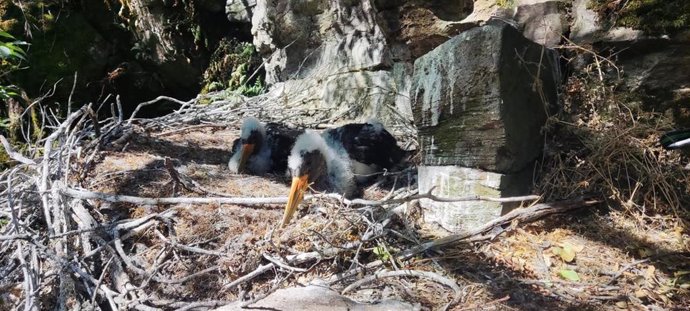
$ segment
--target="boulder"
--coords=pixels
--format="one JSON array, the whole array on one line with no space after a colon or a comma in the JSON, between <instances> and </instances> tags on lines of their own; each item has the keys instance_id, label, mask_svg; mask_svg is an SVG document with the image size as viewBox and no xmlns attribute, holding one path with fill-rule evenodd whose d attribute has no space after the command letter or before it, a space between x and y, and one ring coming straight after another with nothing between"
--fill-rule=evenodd
<instances>
[{"instance_id":1,"label":"boulder","mask_svg":"<svg viewBox=\"0 0 690 311\"><path fill-rule=\"evenodd\" d=\"M251 305L251 309L272 310L300 310L309 311L332 310L337 311L356 310L360 311L411 310L421 310L420 306L396 300L386 300L375 303L362 303L354 301L349 298L342 296L330 289L322 286L311 285L304 287L299 287L280 289L261 300ZM215 309L217 311L241 311L246 309L242 307L240 302L225 306Z\"/></svg>"},{"instance_id":2,"label":"boulder","mask_svg":"<svg viewBox=\"0 0 690 311\"><path fill-rule=\"evenodd\" d=\"M525 38L514 28L502 22L495 22L460 34L415 61L411 89L411 105L422 151L422 162L419 171L419 190L423 193L436 186L434 194L452 197L472 195L502 196L523 194L531 183L529 170L542 149L543 136L541 130L549 113L558 103L557 87L560 79L557 53ZM483 223L501 214L503 205L491 202L461 203L443 203L422 201L426 219L438 223L447 230L458 231Z\"/></svg>"},{"instance_id":3,"label":"boulder","mask_svg":"<svg viewBox=\"0 0 690 311\"><path fill-rule=\"evenodd\" d=\"M527 40L515 28L498 23L476 28L457 36L415 61L411 93L413 115L417 126L423 150L422 163L426 165L457 165L504 173L519 172L540 153L542 138L540 131L549 109L557 104L557 87L560 77L556 52Z\"/></svg>"},{"instance_id":4,"label":"boulder","mask_svg":"<svg viewBox=\"0 0 690 311\"><path fill-rule=\"evenodd\" d=\"M256 6L256 0L227 0L225 7L225 12L229 21L233 22L250 23L252 19L254 7Z\"/></svg>"},{"instance_id":5,"label":"boulder","mask_svg":"<svg viewBox=\"0 0 690 311\"><path fill-rule=\"evenodd\" d=\"M560 44L562 40L562 36L567 32L569 26L566 18L567 14L567 7L563 1L533 0L520 0L515 10L514 19L520 27L522 34L527 38L546 47L554 47Z\"/></svg>"}]
</instances>

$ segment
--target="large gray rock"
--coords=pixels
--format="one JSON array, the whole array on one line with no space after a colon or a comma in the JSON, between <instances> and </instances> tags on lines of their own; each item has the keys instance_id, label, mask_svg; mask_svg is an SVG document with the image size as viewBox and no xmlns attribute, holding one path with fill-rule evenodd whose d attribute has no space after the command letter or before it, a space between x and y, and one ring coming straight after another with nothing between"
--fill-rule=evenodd
<instances>
[{"instance_id":1,"label":"large gray rock","mask_svg":"<svg viewBox=\"0 0 690 311\"><path fill-rule=\"evenodd\" d=\"M281 289L256 303L250 306L253 309L270 310L293 310L316 311L326 310L343 311L379 311L398 310L402 311L411 310L421 310L420 306L407 303L395 300L385 300L375 304L360 303L340 295L334 291L324 287L311 285L306 287L300 287ZM248 310L241 307L241 303L239 302L216 309L216 311L239 311Z\"/></svg>"},{"instance_id":2,"label":"large gray rock","mask_svg":"<svg viewBox=\"0 0 690 311\"><path fill-rule=\"evenodd\" d=\"M541 151L543 139L541 132L549 110L558 104L557 87L560 77L556 52L526 39L514 28L503 23L492 23L458 35L415 61L411 90L412 108L422 150L422 163L418 175L420 193L433 189L436 196L457 197L478 195L496 197L524 194L529 188L531 166ZM449 231L461 232L486 222L500 215L506 206L492 202L469 202L451 203L422 200L426 221L438 224Z\"/></svg>"},{"instance_id":3,"label":"large gray rock","mask_svg":"<svg viewBox=\"0 0 690 311\"><path fill-rule=\"evenodd\" d=\"M455 165L478 168L501 173L517 172L533 161L541 151L542 137L540 130L546 118L547 110L557 104L557 88L559 77L556 51L545 48L526 39L512 27L499 23L476 28L457 36L415 61L411 93L413 113L423 151L422 165Z\"/></svg>"}]
</instances>

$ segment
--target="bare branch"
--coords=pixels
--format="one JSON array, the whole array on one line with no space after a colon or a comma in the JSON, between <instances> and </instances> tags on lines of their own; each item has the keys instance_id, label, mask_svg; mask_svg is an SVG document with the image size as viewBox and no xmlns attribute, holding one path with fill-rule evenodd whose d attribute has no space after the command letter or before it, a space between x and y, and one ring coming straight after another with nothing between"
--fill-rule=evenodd
<instances>
[{"instance_id":1,"label":"bare branch","mask_svg":"<svg viewBox=\"0 0 690 311\"><path fill-rule=\"evenodd\" d=\"M275 268L275 264L271 263L270 264L262 265L257 268L253 271L235 280L230 283L223 286L223 290L228 290L233 288L252 279L261 275L266 272Z\"/></svg>"},{"instance_id":2,"label":"bare branch","mask_svg":"<svg viewBox=\"0 0 690 311\"><path fill-rule=\"evenodd\" d=\"M406 277L413 277L426 278L451 288L455 293L455 297L452 303L456 303L462 292L461 288L453 281L436 273L428 271L404 270L397 270L395 271L382 271L366 277L353 283L342 290L341 294L343 295L352 290L364 285L384 278L405 276Z\"/></svg>"},{"instance_id":3,"label":"bare branch","mask_svg":"<svg viewBox=\"0 0 690 311\"><path fill-rule=\"evenodd\" d=\"M193 99L188 101L182 101L172 97L166 96L160 96L152 100L145 102L139 104L135 109L127 122L128 125L132 123L140 109L147 106L157 103L164 100L176 103L185 106L190 103L196 101L196 98Z\"/></svg>"},{"instance_id":4,"label":"bare branch","mask_svg":"<svg viewBox=\"0 0 690 311\"><path fill-rule=\"evenodd\" d=\"M73 198L84 199L96 199L114 203L118 202L122 202L146 205L173 204L225 204L248 205L286 204L288 197L265 197L261 198L239 197L209 197L205 198L193 197L173 197L151 198L112 194L110 194L67 188L62 190L62 193ZM391 205L396 205L424 198L436 201L445 202L480 201L505 202L518 202L538 199L541 197L536 195L501 198L496 198L481 196L472 196L453 198L445 198L436 196L430 193L418 194L396 199L381 201L358 199L350 200L339 194L318 194L305 196L304 200L317 199L330 199L339 201L346 205L378 206Z\"/></svg>"},{"instance_id":5,"label":"bare branch","mask_svg":"<svg viewBox=\"0 0 690 311\"><path fill-rule=\"evenodd\" d=\"M452 235L428 242L402 252L398 257L405 259L409 258L414 255L432 248L437 248L446 246L477 236L482 235L504 225L510 224L514 221L521 223L526 223L534 221L548 215L556 213L563 213L574 209L593 206L601 203L601 200L595 199L578 199L574 200L538 204L525 208L520 208L513 210L505 215L493 220L482 226L465 234L456 234Z\"/></svg>"},{"instance_id":6,"label":"bare branch","mask_svg":"<svg viewBox=\"0 0 690 311\"><path fill-rule=\"evenodd\" d=\"M27 158L23 155L22 154L15 151L7 140L3 135L0 135L0 141L9 157L21 163L31 165L36 165L36 162L34 160Z\"/></svg>"}]
</instances>

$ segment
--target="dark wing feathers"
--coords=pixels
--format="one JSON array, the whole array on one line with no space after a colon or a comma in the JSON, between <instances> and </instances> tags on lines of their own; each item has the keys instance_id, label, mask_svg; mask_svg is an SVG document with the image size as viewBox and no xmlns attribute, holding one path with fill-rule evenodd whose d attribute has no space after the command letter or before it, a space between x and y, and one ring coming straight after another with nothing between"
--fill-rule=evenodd
<instances>
[{"instance_id":1,"label":"dark wing feathers","mask_svg":"<svg viewBox=\"0 0 690 311\"><path fill-rule=\"evenodd\" d=\"M367 123L362 124L349 124L333 129L327 131L326 134L330 136L333 141L340 141L351 159L366 164L374 164L382 168L390 169L401 161L405 152L398 146L395 138L386 130L379 125L374 125Z\"/></svg>"},{"instance_id":2,"label":"dark wing feathers","mask_svg":"<svg viewBox=\"0 0 690 311\"><path fill-rule=\"evenodd\" d=\"M667 149L676 149L686 147L690 145L690 129L686 129L684 130L679 130L665 133L660 137L660 142L663 147Z\"/></svg>"},{"instance_id":3,"label":"dark wing feathers","mask_svg":"<svg viewBox=\"0 0 690 311\"><path fill-rule=\"evenodd\" d=\"M272 172L281 174L285 172L287 168L287 160L293 145L297 137L304 132L304 130L291 128L279 123L269 123L265 125L267 142L271 149Z\"/></svg>"}]
</instances>

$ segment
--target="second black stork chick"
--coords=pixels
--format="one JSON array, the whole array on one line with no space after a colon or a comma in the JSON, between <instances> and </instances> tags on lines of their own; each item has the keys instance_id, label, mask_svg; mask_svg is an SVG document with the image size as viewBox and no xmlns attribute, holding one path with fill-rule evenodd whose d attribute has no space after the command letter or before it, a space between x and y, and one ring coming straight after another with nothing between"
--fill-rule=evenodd
<instances>
[{"instance_id":1,"label":"second black stork chick","mask_svg":"<svg viewBox=\"0 0 690 311\"><path fill-rule=\"evenodd\" d=\"M354 123L327 130L322 134L329 143L337 149L340 147L350 158L352 169L359 182L366 180L368 177L385 169L390 170L401 162L407 153L397 145L397 141L393 135L385 129L383 125L377 121L369 121L366 123Z\"/></svg>"},{"instance_id":2,"label":"second black stork chick","mask_svg":"<svg viewBox=\"0 0 690 311\"><path fill-rule=\"evenodd\" d=\"M246 117L243 121L240 130L240 137L233 142L232 151L232 155L228 164L229 169L234 173L238 173L247 172L253 174L259 175L267 173L284 174L287 168L287 160L291 149L296 139L303 131L297 129L293 129L278 123L268 123L264 125L261 121L253 117Z\"/></svg>"},{"instance_id":3,"label":"second black stork chick","mask_svg":"<svg viewBox=\"0 0 690 311\"><path fill-rule=\"evenodd\" d=\"M683 130L679 130L668 132L662 135L660 139L661 145L666 149L678 149L690 146L690 129Z\"/></svg>"},{"instance_id":4,"label":"second black stork chick","mask_svg":"<svg viewBox=\"0 0 690 311\"><path fill-rule=\"evenodd\" d=\"M307 188L311 186L314 190L340 193L349 198L355 195L358 191L347 155L334 150L321 135L313 131L307 131L297 138L288 159L288 169L292 177L291 187L281 226L285 226L289 222L302 200Z\"/></svg>"}]
</instances>

